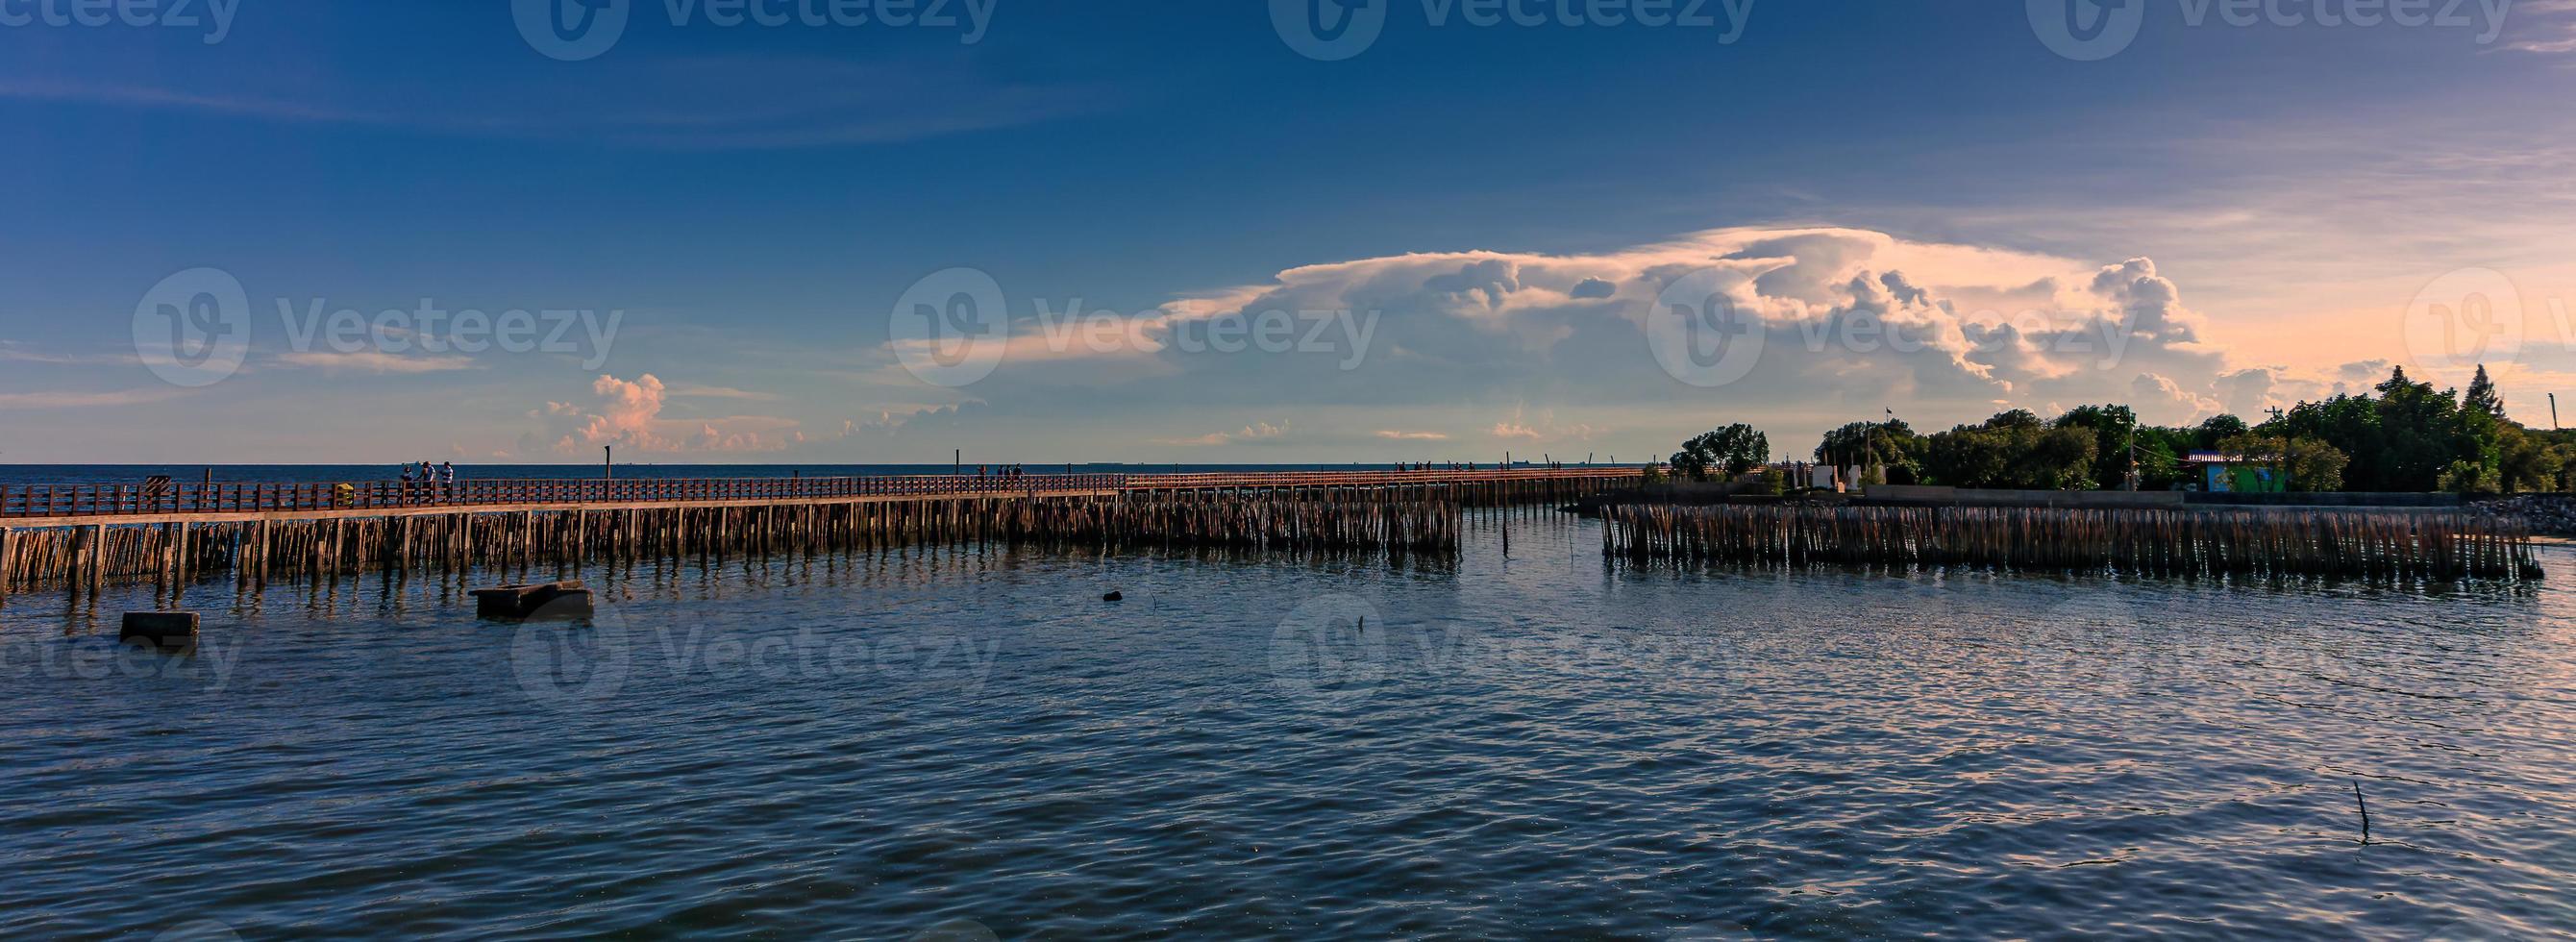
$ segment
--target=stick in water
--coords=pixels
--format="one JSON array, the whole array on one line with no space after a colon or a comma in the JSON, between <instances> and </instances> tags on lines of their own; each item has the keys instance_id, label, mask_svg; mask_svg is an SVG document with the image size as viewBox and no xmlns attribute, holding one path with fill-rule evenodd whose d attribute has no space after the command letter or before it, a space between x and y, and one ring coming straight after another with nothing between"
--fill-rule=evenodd
<instances>
[{"instance_id":1,"label":"stick in water","mask_svg":"<svg viewBox=\"0 0 2576 942\"><path fill-rule=\"evenodd\" d=\"M2356 778L2352 784L2361 819L2361 844L2365 845L2369 844L2370 821L2367 809L2358 780Z\"/></svg>"}]
</instances>

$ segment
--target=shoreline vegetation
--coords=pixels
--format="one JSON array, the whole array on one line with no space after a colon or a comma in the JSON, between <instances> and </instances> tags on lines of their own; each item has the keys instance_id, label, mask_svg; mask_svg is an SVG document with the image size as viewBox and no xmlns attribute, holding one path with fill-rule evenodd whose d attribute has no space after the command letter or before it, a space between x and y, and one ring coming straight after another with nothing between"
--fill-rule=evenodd
<instances>
[{"instance_id":1,"label":"shoreline vegetation","mask_svg":"<svg viewBox=\"0 0 2576 942\"><path fill-rule=\"evenodd\" d=\"M1826 433L1812 453L1821 466L1855 471L1839 482L1847 487L1889 484L2053 491L2163 491L2197 489L2190 468L2212 460L2255 470L2278 491L2314 493L2353 492L2483 495L2576 492L2576 430L2534 429L2506 417L2503 399L2481 365L2465 392L2411 380L2399 366L2369 391L2296 404L2254 424L2232 414L2216 415L2190 427L2143 424L2128 405L2079 405L2050 420L2023 408L2002 411L1981 422L1930 433L1918 432L1889 410L1881 422L1851 422ZM1775 493L1803 490L1809 482L1787 481L1782 465L1772 461L1767 435L1738 422L1688 440L1665 463L1675 481L1738 480L1760 470Z\"/></svg>"},{"instance_id":2,"label":"shoreline vegetation","mask_svg":"<svg viewBox=\"0 0 2576 942\"><path fill-rule=\"evenodd\" d=\"M1641 564L1658 562L1805 566L1822 564L1985 568L2001 571L2164 576L2308 576L2439 580L2467 578L2538 581L2542 576L2529 529L2517 518L2453 511L2303 508L2296 512L2247 510L2082 509L2047 507L1828 506L1772 503L1692 506L1621 504L1603 510L1603 554Z\"/></svg>"}]
</instances>

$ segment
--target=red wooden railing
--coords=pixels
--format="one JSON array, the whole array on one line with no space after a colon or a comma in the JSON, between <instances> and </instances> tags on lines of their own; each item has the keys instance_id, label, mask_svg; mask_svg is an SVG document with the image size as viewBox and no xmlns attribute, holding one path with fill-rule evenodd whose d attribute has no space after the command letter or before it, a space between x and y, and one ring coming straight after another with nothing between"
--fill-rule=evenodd
<instances>
[{"instance_id":1,"label":"red wooden railing","mask_svg":"<svg viewBox=\"0 0 2576 942\"><path fill-rule=\"evenodd\" d=\"M85 484L0 486L0 519L439 508L580 504L798 500L890 496L960 496L1081 493L1118 491L1357 487L1628 477L1640 473L1636 468L1587 466L1460 471L1255 472L1251 473L956 475L700 479L467 479L448 484L360 481L340 483L175 483L154 487L132 484Z\"/></svg>"}]
</instances>

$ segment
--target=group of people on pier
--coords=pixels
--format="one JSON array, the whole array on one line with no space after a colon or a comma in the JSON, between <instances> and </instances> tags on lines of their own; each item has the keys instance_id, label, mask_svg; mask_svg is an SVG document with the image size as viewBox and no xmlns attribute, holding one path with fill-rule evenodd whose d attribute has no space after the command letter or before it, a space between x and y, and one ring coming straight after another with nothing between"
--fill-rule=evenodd
<instances>
[{"instance_id":1,"label":"group of people on pier","mask_svg":"<svg viewBox=\"0 0 2576 942\"><path fill-rule=\"evenodd\" d=\"M426 459L416 464L404 464L401 474L405 494L414 502L422 502L439 498L453 489L456 470L452 461L435 466Z\"/></svg>"}]
</instances>

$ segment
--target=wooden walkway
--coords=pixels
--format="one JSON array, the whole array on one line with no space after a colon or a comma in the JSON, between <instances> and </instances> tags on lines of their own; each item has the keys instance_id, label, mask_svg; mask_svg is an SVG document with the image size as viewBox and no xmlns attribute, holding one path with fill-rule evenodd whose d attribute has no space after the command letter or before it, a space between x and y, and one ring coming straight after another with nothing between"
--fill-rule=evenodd
<instances>
[{"instance_id":1,"label":"wooden walkway","mask_svg":"<svg viewBox=\"0 0 2576 942\"><path fill-rule=\"evenodd\" d=\"M1632 467L1583 466L1476 470L1135 474L936 475L787 478L468 479L439 485L386 481L335 483L174 483L157 489L121 484L0 486L0 526L20 528L396 516L459 512L743 506L757 504L830 504L885 500L932 500L1260 491L1310 493L1432 486L1495 485L1636 478L1642 472Z\"/></svg>"},{"instance_id":2,"label":"wooden walkway","mask_svg":"<svg viewBox=\"0 0 2576 942\"><path fill-rule=\"evenodd\" d=\"M1439 548L1455 540L1449 521L1459 507L1558 502L1593 496L1640 477L1635 468L1582 466L1465 470L1159 474L963 475L715 479L472 479L437 485L398 482L0 486L0 601L16 588L99 588L111 580L154 579L176 586L211 572L232 571L246 588L269 580L427 567L457 573L488 564L578 563L603 556L624 559L916 544L955 540L1082 540L1106 546L1240 544Z\"/></svg>"}]
</instances>

